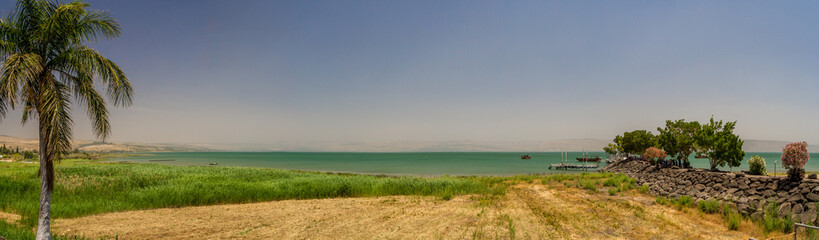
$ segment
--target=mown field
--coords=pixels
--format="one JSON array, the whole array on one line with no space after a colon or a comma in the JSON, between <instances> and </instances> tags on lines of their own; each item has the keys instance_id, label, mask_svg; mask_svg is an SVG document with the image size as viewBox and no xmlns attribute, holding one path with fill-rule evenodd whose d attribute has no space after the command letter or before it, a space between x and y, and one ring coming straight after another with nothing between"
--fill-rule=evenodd
<instances>
[{"instance_id":1,"label":"mown field","mask_svg":"<svg viewBox=\"0 0 819 240\"><path fill-rule=\"evenodd\" d=\"M144 164L95 163L78 160L67 160L57 165L55 187L53 195L52 218L72 218L107 212L159 208L255 202L290 199L308 199L402 195L436 196L445 199L464 194L489 194L494 190L486 183L466 178L444 177L431 178L375 176L292 171L262 168L171 166ZM16 236L36 225L39 194L39 181L36 164L12 163L0 163L0 211L19 214L21 226L0 222L0 236ZM502 192L502 188L493 191Z\"/></svg>"}]
</instances>

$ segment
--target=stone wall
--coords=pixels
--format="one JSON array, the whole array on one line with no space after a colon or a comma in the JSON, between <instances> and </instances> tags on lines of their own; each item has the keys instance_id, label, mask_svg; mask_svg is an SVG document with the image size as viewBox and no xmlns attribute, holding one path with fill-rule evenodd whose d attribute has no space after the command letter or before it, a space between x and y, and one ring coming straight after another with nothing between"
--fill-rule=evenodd
<instances>
[{"instance_id":1,"label":"stone wall","mask_svg":"<svg viewBox=\"0 0 819 240\"><path fill-rule=\"evenodd\" d=\"M812 223L816 222L817 204L819 200L819 180L807 179L800 182L793 182L782 176L760 176L748 175L741 173L717 172L701 169L658 168L643 161L625 160L605 166L601 171L625 174L635 179L639 185L645 184L649 185L650 193L657 195L674 198L684 195L690 196L696 200L716 199L734 204L740 212L755 218L761 218L766 204L771 201L777 202L780 206L778 211L781 216L792 213L796 221L804 223Z\"/></svg>"}]
</instances>

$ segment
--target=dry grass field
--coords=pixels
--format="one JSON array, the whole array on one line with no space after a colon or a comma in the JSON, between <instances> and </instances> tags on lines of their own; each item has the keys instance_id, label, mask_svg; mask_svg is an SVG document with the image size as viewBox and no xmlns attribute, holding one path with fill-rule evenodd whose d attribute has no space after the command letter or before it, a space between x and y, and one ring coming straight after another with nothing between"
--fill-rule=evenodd
<instances>
[{"instance_id":1,"label":"dry grass field","mask_svg":"<svg viewBox=\"0 0 819 240\"><path fill-rule=\"evenodd\" d=\"M720 216L705 214L691 208L678 209L653 203L655 199L634 190L613 195L602 192L593 192L556 183L523 183L512 186L505 196L492 199L479 195L459 196L447 201L436 197L396 196L365 198L342 198L307 200L291 200L244 204L159 209L110 213L71 219L57 219L55 227L59 233L82 235L93 238L146 239L401 239L747 239L751 236L763 235L757 225L744 220L737 231L728 230Z\"/></svg>"}]
</instances>

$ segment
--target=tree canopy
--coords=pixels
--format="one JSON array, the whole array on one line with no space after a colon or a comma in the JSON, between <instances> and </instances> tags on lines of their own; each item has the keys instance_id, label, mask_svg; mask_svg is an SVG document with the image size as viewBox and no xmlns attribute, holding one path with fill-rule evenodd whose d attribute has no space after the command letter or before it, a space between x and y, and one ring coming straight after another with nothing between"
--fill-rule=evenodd
<instances>
[{"instance_id":1,"label":"tree canopy","mask_svg":"<svg viewBox=\"0 0 819 240\"><path fill-rule=\"evenodd\" d=\"M698 121L686 122L683 118L675 121L667 120L665 128L657 128L659 135L657 136L658 144L669 155L678 160L684 161L688 166L688 158L696 149L695 133L702 127Z\"/></svg>"},{"instance_id":2,"label":"tree canopy","mask_svg":"<svg viewBox=\"0 0 819 240\"><path fill-rule=\"evenodd\" d=\"M710 164L710 169L715 171L718 166L723 166L727 165L733 167L739 167L745 154L742 148L744 142L736 135L732 133L736 125L736 121L731 122L715 121L712 116L708 124L702 124L700 129L696 131L694 136L697 152L708 157Z\"/></svg>"},{"instance_id":3,"label":"tree canopy","mask_svg":"<svg viewBox=\"0 0 819 240\"><path fill-rule=\"evenodd\" d=\"M616 152L616 151L633 154L643 154L645 150L651 147L657 146L657 140L655 136L650 132L645 130L636 130L631 132L626 132L621 136L619 135L614 138L614 144L609 144L609 146L603 149L607 152Z\"/></svg>"},{"instance_id":4,"label":"tree canopy","mask_svg":"<svg viewBox=\"0 0 819 240\"><path fill-rule=\"evenodd\" d=\"M609 143L608 146L604 147L603 150L608 154L616 154L620 152L622 152L622 150L618 144L614 143Z\"/></svg>"},{"instance_id":5,"label":"tree canopy","mask_svg":"<svg viewBox=\"0 0 819 240\"><path fill-rule=\"evenodd\" d=\"M642 154L650 147L657 147L662 149L670 156L683 162L686 166L690 166L688 159L691 153L695 152L708 158L710 163L710 169L714 170L718 167L727 165L734 167L740 166L745 153L742 149L744 142L740 137L733 133L736 125L736 121L731 122L715 121L712 116L708 123L703 124L696 121L687 122L683 119L666 121L665 127L657 127L659 134L655 136L646 130L636 130L619 135L614 138L613 142L602 149L610 154L621 153Z\"/></svg>"}]
</instances>

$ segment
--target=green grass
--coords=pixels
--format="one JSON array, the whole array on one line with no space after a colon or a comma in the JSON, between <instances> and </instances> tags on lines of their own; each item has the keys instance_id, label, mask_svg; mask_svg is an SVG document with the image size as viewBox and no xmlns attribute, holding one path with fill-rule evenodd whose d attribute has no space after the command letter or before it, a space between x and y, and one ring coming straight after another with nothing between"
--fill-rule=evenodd
<instances>
[{"instance_id":1,"label":"green grass","mask_svg":"<svg viewBox=\"0 0 819 240\"><path fill-rule=\"evenodd\" d=\"M670 205L673 203L670 201L666 198L661 196L657 196L655 200L656 203L662 205Z\"/></svg>"},{"instance_id":2,"label":"green grass","mask_svg":"<svg viewBox=\"0 0 819 240\"><path fill-rule=\"evenodd\" d=\"M795 226L794 225L795 221L792 214L787 214L783 220L782 219L783 225L782 231L785 233L788 233L793 232Z\"/></svg>"},{"instance_id":3,"label":"green grass","mask_svg":"<svg viewBox=\"0 0 819 240\"><path fill-rule=\"evenodd\" d=\"M740 223L741 219L741 215L740 214L733 211L732 211L727 214L727 216L725 220L730 231L731 230L738 230Z\"/></svg>"},{"instance_id":4,"label":"green grass","mask_svg":"<svg viewBox=\"0 0 819 240\"><path fill-rule=\"evenodd\" d=\"M395 177L289 171L263 168L172 166L145 164L130 164L78 163L74 161L65 161L56 166L56 180L52 201L52 218L68 218L108 212L143 209L236 203L243 203L290 199L305 199L399 195L416 195L435 196L446 199L465 194L505 194L504 186L494 186L493 179L444 177L429 178L413 177ZM9 163L0 165L0 211L13 212L21 215L23 226L36 226L39 197L39 181L36 164Z\"/></svg>"},{"instance_id":5,"label":"green grass","mask_svg":"<svg viewBox=\"0 0 819 240\"><path fill-rule=\"evenodd\" d=\"M561 174L539 175L530 175L532 176L526 175L529 177L533 177L541 179L542 184L546 184L552 182L578 181L585 180L597 180L610 178L616 175L610 173L582 173L578 174Z\"/></svg>"},{"instance_id":6,"label":"green grass","mask_svg":"<svg viewBox=\"0 0 819 240\"><path fill-rule=\"evenodd\" d=\"M675 203L678 207L682 208L683 207L689 207L693 206L693 200L690 196L684 195L679 197Z\"/></svg>"},{"instance_id":7,"label":"green grass","mask_svg":"<svg viewBox=\"0 0 819 240\"><path fill-rule=\"evenodd\" d=\"M618 181L614 178L609 178L602 182L603 186L612 187L619 186L620 182Z\"/></svg>"},{"instance_id":8,"label":"green grass","mask_svg":"<svg viewBox=\"0 0 819 240\"><path fill-rule=\"evenodd\" d=\"M775 202L770 202L765 209L765 213L763 218L761 222L763 229L766 233L779 230L784 230L785 226L784 221L779 217L778 212L778 204Z\"/></svg>"},{"instance_id":9,"label":"green grass","mask_svg":"<svg viewBox=\"0 0 819 240\"><path fill-rule=\"evenodd\" d=\"M8 239L34 239L35 237L33 230L29 227L24 227L8 223L0 219L0 235Z\"/></svg>"},{"instance_id":10,"label":"green grass","mask_svg":"<svg viewBox=\"0 0 819 240\"><path fill-rule=\"evenodd\" d=\"M597 190L595 181L585 180L578 182L582 188L591 192L596 192Z\"/></svg>"},{"instance_id":11,"label":"green grass","mask_svg":"<svg viewBox=\"0 0 819 240\"><path fill-rule=\"evenodd\" d=\"M598 187L609 188L603 192L609 192L609 195L615 195L620 192L623 192L635 189L636 180L623 174L601 173L582 173L580 174L560 174L533 176L541 179L541 184L548 184L554 182L561 182L566 187L575 187L583 189L593 193L598 192Z\"/></svg>"},{"instance_id":12,"label":"green grass","mask_svg":"<svg viewBox=\"0 0 819 240\"><path fill-rule=\"evenodd\" d=\"M649 185L641 185L639 188L639 192L645 194L647 193L650 187Z\"/></svg>"},{"instance_id":13,"label":"green grass","mask_svg":"<svg viewBox=\"0 0 819 240\"><path fill-rule=\"evenodd\" d=\"M793 215L789 213L783 218L779 216L779 205L775 202L770 202L766 208L765 206L765 215L762 219L760 223L762 225L762 229L766 232L778 231L782 231L784 233L789 233L794 231L793 227L794 222Z\"/></svg>"},{"instance_id":14,"label":"green grass","mask_svg":"<svg viewBox=\"0 0 819 240\"><path fill-rule=\"evenodd\" d=\"M709 200L700 201L698 202L698 206L697 208L701 211L705 213L709 213L710 214L719 212L721 210L721 206L720 202L714 199L707 199Z\"/></svg>"}]
</instances>

